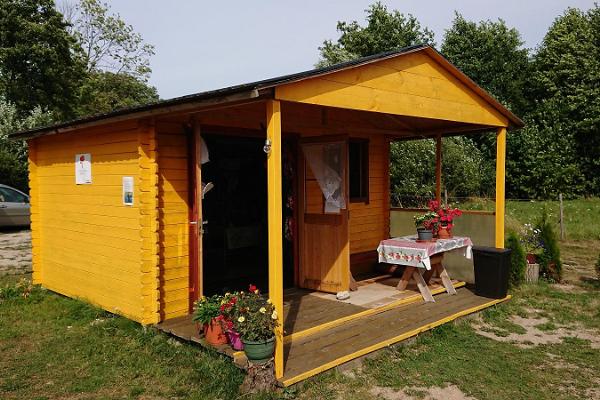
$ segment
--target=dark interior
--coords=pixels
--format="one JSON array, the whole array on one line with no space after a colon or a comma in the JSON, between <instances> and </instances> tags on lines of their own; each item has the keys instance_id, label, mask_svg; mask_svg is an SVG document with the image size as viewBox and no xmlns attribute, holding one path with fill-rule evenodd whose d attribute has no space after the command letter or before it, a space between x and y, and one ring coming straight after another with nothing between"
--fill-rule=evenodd
<instances>
[{"instance_id":1,"label":"dark interior","mask_svg":"<svg viewBox=\"0 0 600 400\"><path fill-rule=\"evenodd\" d=\"M203 272L204 292L208 295L230 291L247 289L249 284L253 284L264 291L268 291L268 224L266 155L263 150L264 139L258 138L211 134L202 134L209 152L210 161L202 165L202 180L205 184L211 182L215 185L203 198L203 219L205 223L203 239ZM293 285L293 259L290 255L293 248L284 236L284 273L285 286ZM286 222L286 204L284 199L284 225Z\"/></svg>"}]
</instances>

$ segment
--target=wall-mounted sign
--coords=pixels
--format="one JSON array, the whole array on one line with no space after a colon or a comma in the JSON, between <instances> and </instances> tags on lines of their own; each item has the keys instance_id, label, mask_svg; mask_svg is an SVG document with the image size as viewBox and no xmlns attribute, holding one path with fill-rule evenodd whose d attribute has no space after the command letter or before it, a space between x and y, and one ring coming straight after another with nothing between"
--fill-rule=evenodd
<instances>
[{"instance_id":1,"label":"wall-mounted sign","mask_svg":"<svg viewBox=\"0 0 600 400\"><path fill-rule=\"evenodd\" d=\"M132 177L123 177L122 181L123 191L123 204L125 205L132 206L134 202L134 178Z\"/></svg>"},{"instance_id":2,"label":"wall-mounted sign","mask_svg":"<svg viewBox=\"0 0 600 400\"><path fill-rule=\"evenodd\" d=\"M75 170L76 184L92 184L91 161L91 154L87 153L82 154L76 154L75 159Z\"/></svg>"}]
</instances>

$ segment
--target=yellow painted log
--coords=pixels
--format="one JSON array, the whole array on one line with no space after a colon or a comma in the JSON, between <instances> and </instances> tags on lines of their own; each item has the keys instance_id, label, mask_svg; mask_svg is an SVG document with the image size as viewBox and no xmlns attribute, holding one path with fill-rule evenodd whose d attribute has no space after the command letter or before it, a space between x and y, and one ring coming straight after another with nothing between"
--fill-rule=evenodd
<instances>
[{"instance_id":1,"label":"yellow painted log","mask_svg":"<svg viewBox=\"0 0 600 400\"><path fill-rule=\"evenodd\" d=\"M284 369L283 348L283 305L282 228L282 178L281 173L282 169L281 146L281 106L279 101L270 100L266 102L267 114L267 137L271 144L271 149L268 155L268 225L269 261L269 296L272 301L278 316L279 326L276 330L275 363L275 375L277 379L282 378Z\"/></svg>"},{"instance_id":2,"label":"yellow painted log","mask_svg":"<svg viewBox=\"0 0 600 400\"><path fill-rule=\"evenodd\" d=\"M436 139L436 199L441 205L441 191L442 159L442 138L439 134Z\"/></svg>"},{"instance_id":3,"label":"yellow painted log","mask_svg":"<svg viewBox=\"0 0 600 400\"><path fill-rule=\"evenodd\" d=\"M496 248L504 248L504 235L505 213L505 172L506 150L506 138L507 130L505 126L497 129L496 181L495 224L495 244Z\"/></svg>"}]
</instances>

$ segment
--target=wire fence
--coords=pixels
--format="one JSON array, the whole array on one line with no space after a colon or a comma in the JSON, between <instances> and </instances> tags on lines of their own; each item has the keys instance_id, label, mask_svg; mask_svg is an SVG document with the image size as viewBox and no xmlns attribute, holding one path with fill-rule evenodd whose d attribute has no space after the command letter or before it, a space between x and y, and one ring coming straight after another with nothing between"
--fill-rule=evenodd
<instances>
[{"instance_id":1,"label":"wire fence","mask_svg":"<svg viewBox=\"0 0 600 400\"><path fill-rule=\"evenodd\" d=\"M516 203L508 207L512 210L513 217L517 218L522 223L532 223L540 219L543 212L554 225L555 224L561 239L566 239L565 213L562 193L556 199L540 200L530 199L508 198L504 199L508 203ZM495 198L491 197L463 197L449 196L445 192L442 198L442 203L452 207L456 207L462 210L477 211L495 211ZM426 209L430 200L436 196L400 196L392 194L391 199L391 206L398 208L417 208ZM528 207L523 203L535 203ZM547 207L548 203L553 204Z\"/></svg>"},{"instance_id":2,"label":"wire fence","mask_svg":"<svg viewBox=\"0 0 600 400\"><path fill-rule=\"evenodd\" d=\"M444 196L443 194L441 203L467 210L472 210L495 211L495 198L491 197L482 197L474 196L468 197ZM391 203L392 207L405 208L427 208L429 201L435 198L435 195L417 196L403 196L392 194L391 197ZM515 202L535 202L538 200L511 198L506 198L506 201Z\"/></svg>"}]
</instances>

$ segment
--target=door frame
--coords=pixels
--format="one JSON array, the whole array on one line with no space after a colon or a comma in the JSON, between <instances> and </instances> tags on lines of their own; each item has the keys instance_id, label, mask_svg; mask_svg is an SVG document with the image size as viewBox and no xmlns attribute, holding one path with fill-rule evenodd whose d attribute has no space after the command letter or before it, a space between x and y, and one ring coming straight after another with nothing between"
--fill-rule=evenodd
<instances>
[{"instance_id":1,"label":"door frame","mask_svg":"<svg viewBox=\"0 0 600 400\"><path fill-rule=\"evenodd\" d=\"M193 312L194 304L203 294L203 281L202 216L202 194L201 161L199 157L201 153L201 127L198 121L194 119L188 132L188 152L189 210L189 282L188 286L189 294L189 313Z\"/></svg>"}]
</instances>

